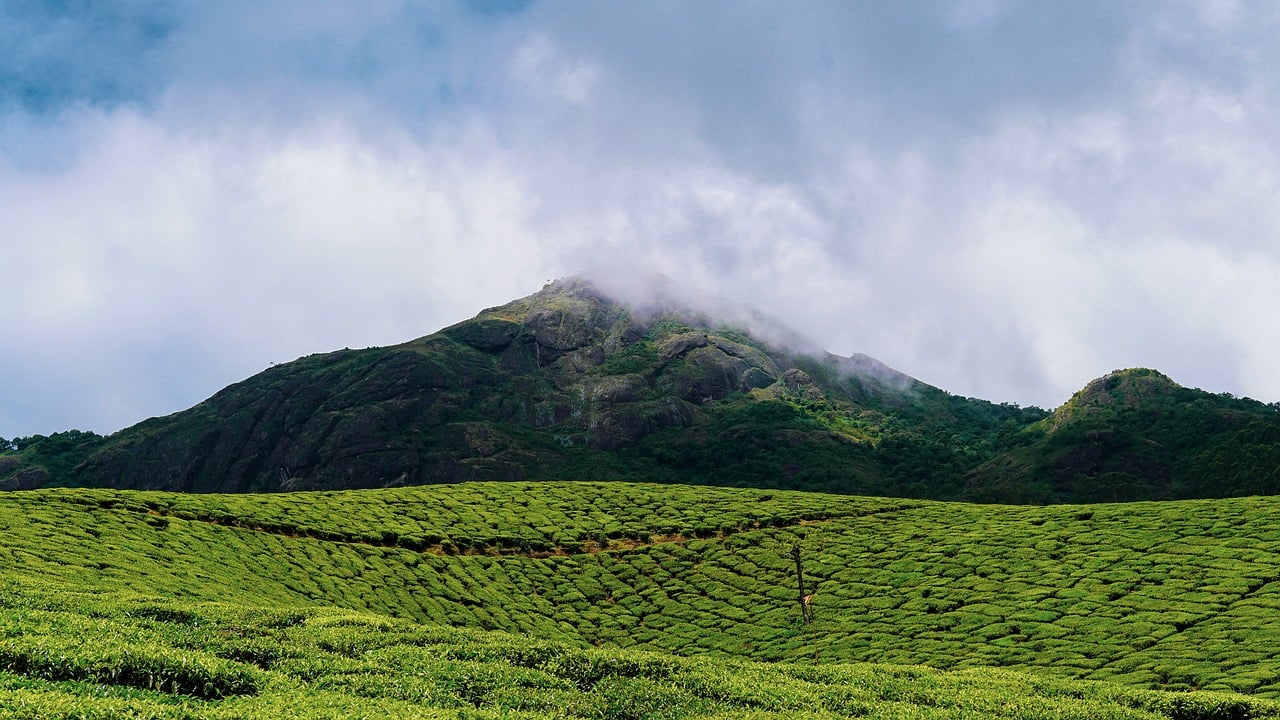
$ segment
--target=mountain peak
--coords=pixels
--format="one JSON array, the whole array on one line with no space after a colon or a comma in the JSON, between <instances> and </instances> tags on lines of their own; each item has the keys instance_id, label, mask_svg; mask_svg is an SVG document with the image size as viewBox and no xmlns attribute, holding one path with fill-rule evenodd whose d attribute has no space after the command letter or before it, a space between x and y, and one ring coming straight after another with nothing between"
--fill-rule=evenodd
<instances>
[{"instance_id":1,"label":"mountain peak","mask_svg":"<svg viewBox=\"0 0 1280 720\"><path fill-rule=\"evenodd\" d=\"M722 296L693 287L675 278L653 271L605 266L596 266L580 273L550 282L533 298L547 293L551 296L566 295L582 298L592 298L622 306L638 319L650 319L657 316L668 316L690 325L717 328L733 328L779 349L818 356L824 352L819 344L798 333L776 317L755 306L730 300Z\"/></svg>"},{"instance_id":2,"label":"mountain peak","mask_svg":"<svg viewBox=\"0 0 1280 720\"><path fill-rule=\"evenodd\" d=\"M1054 412L1051 424L1055 428L1066 422L1101 411L1136 407L1165 396L1182 387L1166 375L1149 368L1130 368L1115 370L1091 381Z\"/></svg>"}]
</instances>

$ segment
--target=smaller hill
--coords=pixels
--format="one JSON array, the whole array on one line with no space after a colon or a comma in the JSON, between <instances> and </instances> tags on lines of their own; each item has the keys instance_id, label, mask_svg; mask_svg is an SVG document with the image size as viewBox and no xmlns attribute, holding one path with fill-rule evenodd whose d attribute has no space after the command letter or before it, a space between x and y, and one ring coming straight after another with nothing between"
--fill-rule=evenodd
<instances>
[{"instance_id":1,"label":"smaller hill","mask_svg":"<svg viewBox=\"0 0 1280 720\"><path fill-rule=\"evenodd\" d=\"M34 489L40 487L52 487L70 483L76 467L103 445L105 438L95 433L76 430L70 430L49 435L37 435L9 440L0 437L0 490Z\"/></svg>"},{"instance_id":2,"label":"smaller hill","mask_svg":"<svg viewBox=\"0 0 1280 720\"><path fill-rule=\"evenodd\" d=\"M1013 441L1019 446L969 472L964 498L981 501L1051 502L1104 502L1149 499L1182 499L1273 494L1280 490L1280 407L1184 387L1153 369L1118 370L1091 382L1048 417L1019 431Z\"/></svg>"}]
</instances>

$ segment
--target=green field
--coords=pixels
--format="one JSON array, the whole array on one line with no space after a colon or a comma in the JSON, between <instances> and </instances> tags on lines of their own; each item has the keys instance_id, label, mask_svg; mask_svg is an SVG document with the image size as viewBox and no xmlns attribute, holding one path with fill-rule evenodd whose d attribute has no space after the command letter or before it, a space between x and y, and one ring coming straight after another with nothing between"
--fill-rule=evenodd
<instances>
[{"instance_id":1,"label":"green field","mask_svg":"<svg viewBox=\"0 0 1280 720\"><path fill-rule=\"evenodd\" d=\"M387 490L244 496L194 495L97 490L50 490L0 494L0 712L29 717L115 717L128 706L140 717L280 717L377 716L468 717L798 717L806 710L816 717L1255 717L1272 714L1280 691L1280 524L1280 498L1080 506L1008 507L767 491L608 483L475 483ZM801 623L791 548L798 545L815 592L811 625ZM1253 697L1186 694L1190 690L1244 692Z\"/></svg>"},{"instance_id":2,"label":"green field","mask_svg":"<svg viewBox=\"0 0 1280 720\"><path fill-rule=\"evenodd\" d=\"M264 609L60 590L34 582L11 586L0 605L0 711L4 717L86 719L454 718L458 720L568 718L611 720L674 719L896 718L915 720L983 718L1086 720L1171 720L1279 717L1280 705L1267 700L1223 693L1169 693L1108 684L1054 679L996 669L941 671L928 668L872 664L769 664L711 658L690 658L631 650L585 648L502 633L424 625L371 614L333 609Z\"/></svg>"}]
</instances>

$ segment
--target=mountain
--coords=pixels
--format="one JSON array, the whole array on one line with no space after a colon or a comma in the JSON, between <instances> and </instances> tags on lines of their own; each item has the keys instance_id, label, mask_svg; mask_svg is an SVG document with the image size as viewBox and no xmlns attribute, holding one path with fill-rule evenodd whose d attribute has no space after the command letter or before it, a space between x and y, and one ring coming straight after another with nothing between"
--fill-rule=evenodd
<instances>
[{"instance_id":1,"label":"mountain","mask_svg":"<svg viewBox=\"0 0 1280 720\"><path fill-rule=\"evenodd\" d=\"M826 353L756 311L691 293L662 280L609 288L576 276L432 334L397 346L314 355L270 368L181 413L151 419L106 438L80 433L19 440L18 449L0 456L0 488L66 485L207 492L259 492L382 487L476 480L609 479L819 490L838 493L1005 502L1045 502L1209 496L1278 492L1280 417L1273 406L1182 388L1152 371L1125 371L1097 380L1054 413L960 397L920 382L865 355L841 357Z\"/></svg>"},{"instance_id":2,"label":"mountain","mask_svg":"<svg viewBox=\"0 0 1280 720\"><path fill-rule=\"evenodd\" d=\"M1016 441L1022 444L971 471L964 497L969 500L1032 502L1074 501L1081 502L1222 497L1280 494L1280 405L1186 388L1153 369L1118 370L1093 381L1051 415L1021 430Z\"/></svg>"}]
</instances>

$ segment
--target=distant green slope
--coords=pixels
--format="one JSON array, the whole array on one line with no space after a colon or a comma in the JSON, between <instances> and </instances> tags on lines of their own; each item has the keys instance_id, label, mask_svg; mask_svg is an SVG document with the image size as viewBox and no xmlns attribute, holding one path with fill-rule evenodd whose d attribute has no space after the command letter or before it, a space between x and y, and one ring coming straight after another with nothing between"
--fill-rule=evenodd
<instances>
[{"instance_id":1,"label":"distant green slope","mask_svg":"<svg viewBox=\"0 0 1280 720\"><path fill-rule=\"evenodd\" d=\"M23 489L71 484L75 468L94 452L103 446L106 438L91 432L71 430L52 434L48 436L38 435L10 440L0 438L0 490Z\"/></svg>"},{"instance_id":2,"label":"distant green slope","mask_svg":"<svg viewBox=\"0 0 1280 720\"><path fill-rule=\"evenodd\" d=\"M1272 650L1280 638L1280 498L1085 506L1009 507L679 486L549 482L481 483L374 491L243 496L210 496L94 490L48 490L0 495L0 574L16 582L64 582L87 589L266 606L330 605L436 623L525 633L577 647L620 647L771 661L920 663L946 669L1000 666L1066 678L1106 680L1144 688L1233 690L1280 697L1280 660ZM801 624L790 549L800 544L807 578L815 584L813 625Z\"/></svg>"},{"instance_id":3,"label":"distant green slope","mask_svg":"<svg viewBox=\"0 0 1280 720\"><path fill-rule=\"evenodd\" d=\"M1021 446L990 460L969 473L964 499L983 501L1026 502L1109 502L1148 499L1183 499L1274 494L1280 491L1280 405L1207 393L1178 385L1165 375L1150 369L1118 370L1090 383L1050 416L1023 429L1016 438Z\"/></svg>"}]
</instances>

